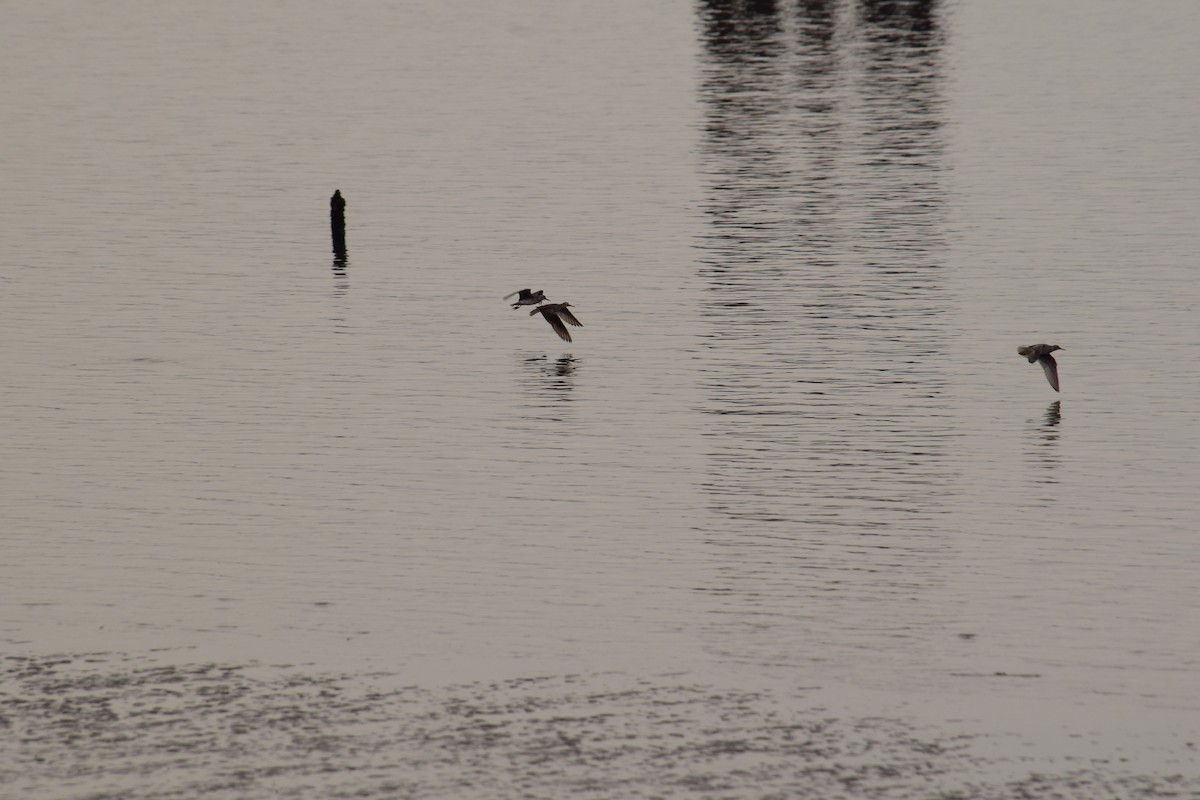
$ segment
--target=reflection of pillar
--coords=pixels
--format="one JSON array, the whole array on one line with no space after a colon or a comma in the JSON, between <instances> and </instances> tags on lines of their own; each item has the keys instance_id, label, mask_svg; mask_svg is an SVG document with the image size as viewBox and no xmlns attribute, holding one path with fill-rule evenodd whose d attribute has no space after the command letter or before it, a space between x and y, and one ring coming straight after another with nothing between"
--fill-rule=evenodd
<instances>
[{"instance_id":1,"label":"reflection of pillar","mask_svg":"<svg viewBox=\"0 0 1200 800\"><path fill-rule=\"evenodd\" d=\"M695 522L713 556L710 577L695 584L714 614L700 629L715 651L741 662L789 664L819 659L824 667L857 669L864 643L903 630L889 645L889 660L924 667L957 611L932 590L953 572L960 533L948 499L956 493L954 421L944 369L954 300L943 270L946 212L941 36L932 2L872 0L779 0L773 5L744 0L698 0L701 80L697 86L704 118L698 155L707 190L701 207L710 223L697 240L697 280L708 289L698 311L707 331L694 355L703 394L706 513Z\"/></svg>"},{"instance_id":2,"label":"reflection of pillar","mask_svg":"<svg viewBox=\"0 0 1200 800\"><path fill-rule=\"evenodd\" d=\"M721 523L713 527L734 542L770 527L773 543L835 542L848 528L874 538L895 531L890 549L928 540L952 473L946 461L946 375L936 366L945 353L952 297L944 279L946 201L942 45L935 0L804 0L760 6L748 0L701 0L697 10L701 43L699 96L705 116L699 153L709 190L702 208L711 224L698 243L698 276L710 289L700 312L711 325L700 354L711 419L710 486ZM798 475L805 480L805 492L793 492Z\"/></svg>"},{"instance_id":3,"label":"reflection of pillar","mask_svg":"<svg viewBox=\"0 0 1200 800\"><path fill-rule=\"evenodd\" d=\"M932 31L936 25L935 17L938 5L936 0L908 0L902 3L895 0L862 0L860 7L863 20L869 23L913 31Z\"/></svg>"},{"instance_id":4,"label":"reflection of pillar","mask_svg":"<svg viewBox=\"0 0 1200 800\"><path fill-rule=\"evenodd\" d=\"M333 250L336 255L344 257L346 253L345 222L345 209L346 203L339 190L335 190L330 202L330 214L333 245Z\"/></svg>"}]
</instances>

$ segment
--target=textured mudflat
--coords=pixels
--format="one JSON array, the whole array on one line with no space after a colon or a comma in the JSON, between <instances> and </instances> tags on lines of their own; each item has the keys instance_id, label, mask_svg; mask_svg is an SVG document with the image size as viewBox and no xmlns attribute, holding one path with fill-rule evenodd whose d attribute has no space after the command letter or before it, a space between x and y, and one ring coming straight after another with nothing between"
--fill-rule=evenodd
<instances>
[{"instance_id":1,"label":"textured mudflat","mask_svg":"<svg viewBox=\"0 0 1200 800\"><path fill-rule=\"evenodd\" d=\"M836 718L819 708L797 709L769 695L690 684L681 676L568 675L438 688L398 687L392 676L308 674L301 668L205 664L160 667L142 658L115 654L4 658L0 696L0 796L16 798L358 798L689 798L1099 798L1200 797L1200 781L1194 777L1126 774L1102 759L1053 774L1027 774L1019 780L995 779L995 763L975 753L974 736L937 734L891 718Z\"/></svg>"}]
</instances>

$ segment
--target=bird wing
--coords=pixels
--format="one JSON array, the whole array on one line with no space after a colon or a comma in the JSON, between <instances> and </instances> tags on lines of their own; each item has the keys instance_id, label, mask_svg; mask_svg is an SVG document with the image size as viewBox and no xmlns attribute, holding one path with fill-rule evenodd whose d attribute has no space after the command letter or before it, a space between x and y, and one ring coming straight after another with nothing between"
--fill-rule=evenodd
<instances>
[{"instance_id":1,"label":"bird wing","mask_svg":"<svg viewBox=\"0 0 1200 800\"><path fill-rule=\"evenodd\" d=\"M571 335L557 314L551 313L545 313L543 316L561 339L567 342L572 342Z\"/></svg>"},{"instance_id":2,"label":"bird wing","mask_svg":"<svg viewBox=\"0 0 1200 800\"><path fill-rule=\"evenodd\" d=\"M582 327L582 323L578 320L568 308L560 308L557 314L566 322L571 325L578 327Z\"/></svg>"},{"instance_id":3,"label":"bird wing","mask_svg":"<svg viewBox=\"0 0 1200 800\"><path fill-rule=\"evenodd\" d=\"M519 295L523 297L527 296L531 293L529 289L524 289L514 292L504 297L503 299L506 300Z\"/></svg>"},{"instance_id":4,"label":"bird wing","mask_svg":"<svg viewBox=\"0 0 1200 800\"><path fill-rule=\"evenodd\" d=\"M1049 383L1056 392L1060 391L1059 379L1056 360L1052 356L1047 354L1040 357L1038 360L1042 367Z\"/></svg>"}]
</instances>

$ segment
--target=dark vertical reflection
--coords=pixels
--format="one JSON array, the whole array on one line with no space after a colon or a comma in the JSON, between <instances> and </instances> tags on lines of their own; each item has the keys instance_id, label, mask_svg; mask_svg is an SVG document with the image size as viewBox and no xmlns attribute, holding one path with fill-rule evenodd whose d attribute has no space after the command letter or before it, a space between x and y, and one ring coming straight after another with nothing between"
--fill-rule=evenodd
<instances>
[{"instance_id":1,"label":"dark vertical reflection","mask_svg":"<svg viewBox=\"0 0 1200 800\"><path fill-rule=\"evenodd\" d=\"M335 253L331 268L334 279L334 293L335 297L340 297L345 296L349 289L348 266L349 266L348 255L345 251Z\"/></svg>"},{"instance_id":2,"label":"dark vertical reflection","mask_svg":"<svg viewBox=\"0 0 1200 800\"><path fill-rule=\"evenodd\" d=\"M335 334L345 334L353 332L348 322L348 307L342 302L347 297L350 286L348 274L349 261L347 252L343 250L334 254L331 269L333 277L333 298L339 302L335 303L334 315L330 318Z\"/></svg>"},{"instance_id":3,"label":"dark vertical reflection","mask_svg":"<svg viewBox=\"0 0 1200 800\"><path fill-rule=\"evenodd\" d=\"M517 372L526 400L522 405L522 416L532 423L564 421L569 410L569 405L573 400L573 394L579 361L573 355L565 354L555 359L545 355L517 354L522 364Z\"/></svg>"},{"instance_id":4,"label":"dark vertical reflection","mask_svg":"<svg viewBox=\"0 0 1200 800\"><path fill-rule=\"evenodd\" d=\"M1059 450L1060 426L1062 420L1061 401L1054 401L1049 405L1040 419L1031 421L1031 426L1026 437L1025 453L1030 467L1030 474L1034 482L1047 488L1043 494L1038 496L1036 502L1042 505L1050 505L1058 500L1052 488L1058 484L1058 475L1061 459Z\"/></svg>"},{"instance_id":5,"label":"dark vertical reflection","mask_svg":"<svg viewBox=\"0 0 1200 800\"><path fill-rule=\"evenodd\" d=\"M724 613L754 613L754 624L769 630L775 617L817 613L812 601L853 603L904 596L938 580L935 553L946 546L939 525L951 432L943 397L947 299L941 276L945 211L941 63L942 34L936 2L845 2L810 0L786 4L704 0L698 6L704 121L701 167L707 182L707 230L699 244L707 330L700 358L709 415L707 491L711 510L706 535L720 555L715 585L701 588L719 595ZM888 624L861 618L864 633Z\"/></svg>"}]
</instances>

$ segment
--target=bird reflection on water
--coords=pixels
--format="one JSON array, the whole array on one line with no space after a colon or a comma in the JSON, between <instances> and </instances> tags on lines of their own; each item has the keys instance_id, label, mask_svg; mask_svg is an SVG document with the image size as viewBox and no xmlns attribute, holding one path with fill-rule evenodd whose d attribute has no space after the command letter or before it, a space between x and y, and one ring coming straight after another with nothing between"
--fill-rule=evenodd
<instances>
[{"instance_id":1,"label":"bird reflection on water","mask_svg":"<svg viewBox=\"0 0 1200 800\"><path fill-rule=\"evenodd\" d=\"M526 408L555 409L558 414L564 409L562 404L572 402L576 375L581 362L571 354L564 354L555 359L543 354L522 354L521 358L520 383L533 402Z\"/></svg>"},{"instance_id":2,"label":"bird reflection on water","mask_svg":"<svg viewBox=\"0 0 1200 800\"><path fill-rule=\"evenodd\" d=\"M1032 425L1027 434L1026 456L1032 468L1031 473L1036 484L1053 485L1058 483L1058 470L1061 464L1061 457L1059 451L1060 426L1062 421L1061 401L1055 401L1049 404L1040 420L1030 420ZM1056 493L1050 492L1043 496L1037 497L1036 502L1046 505L1056 502Z\"/></svg>"},{"instance_id":3,"label":"bird reflection on water","mask_svg":"<svg viewBox=\"0 0 1200 800\"><path fill-rule=\"evenodd\" d=\"M573 374L575 367L575 361L574 357L568 355L564 355L555 362L554 369L555 376L564 377Z\"/></svg>"},{"instance_id":4,"label":"bird reflection on water","mask_svg":"<svg viewBox=\"0 0 1200 800\"><path fill-rule=\"evenodd\" d=\"M1046 438L1052 438L1057 439L1057 432L1050 431L1050 429L1060 424L1061 420L1061 401L1054 401L1048 406L1044 416L1044 427L1047 431Z\"/></svg>"}]
</instances>

